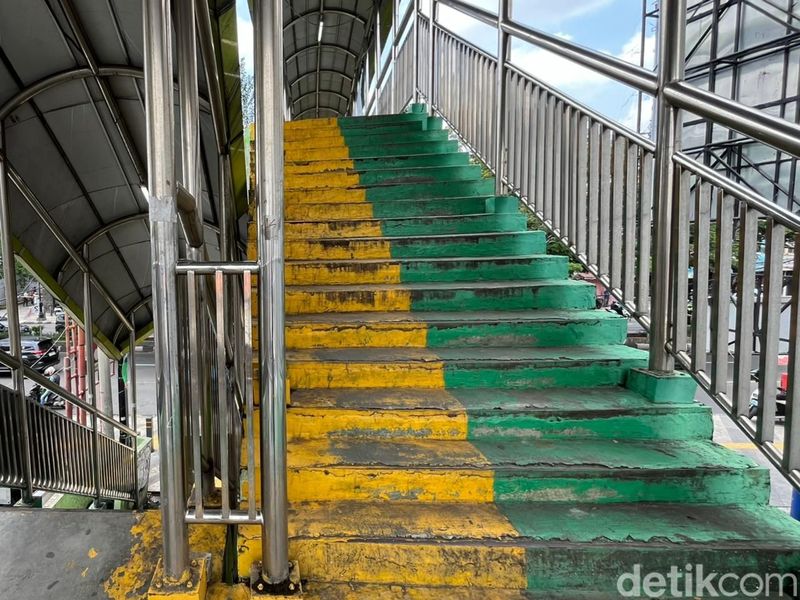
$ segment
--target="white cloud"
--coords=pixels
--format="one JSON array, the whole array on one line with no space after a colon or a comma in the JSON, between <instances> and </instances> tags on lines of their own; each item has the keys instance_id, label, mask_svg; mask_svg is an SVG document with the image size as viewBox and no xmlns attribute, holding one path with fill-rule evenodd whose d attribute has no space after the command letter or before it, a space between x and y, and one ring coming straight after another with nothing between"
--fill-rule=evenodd
<instances>
[{"instance_id":1,"label":"white cloud","mask_svg":"<svg viewBox=\"0 0 800 600\"><path fill-rule=\"evenodd\" d=\"M653 114L653 98L643 94L642 101L641 124L638 130L643 133L648 133L652 130ZM638 103L638 94L633 94L630 99L627 112L621 121L622 124L632 130L636 131L637 127Z\"/></svg>"},{"instance_id":2,"label":"white cloud","mask_svg":"<svg viewBox=\"0 0 800 600\"><path fill-rule=\"evenodd\" d=\"M615 0L568 0L559 2L551 0L528 0L524 2L518 2L514 7L514 18L522 23L531 24L540 29L544 28L548 25L555 25L590 14L612 3Z\"/></svg>"}]
</instances>

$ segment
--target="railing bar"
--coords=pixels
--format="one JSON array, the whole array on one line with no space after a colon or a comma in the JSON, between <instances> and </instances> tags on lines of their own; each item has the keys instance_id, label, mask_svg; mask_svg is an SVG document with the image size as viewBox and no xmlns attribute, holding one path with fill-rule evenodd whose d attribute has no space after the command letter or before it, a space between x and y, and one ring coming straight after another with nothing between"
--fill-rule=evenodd
<instances>
[{"instance_id":1,"label":"railing bar","mask_svg":"<svg viewBox=\"0 0 800 600\"><path fill-rule=\"evenodd\" d=\"M609 275L610 234L611 220L611 205L613 156L612 152L614 135L612 131L604 131L601 140L600 173L600 193L598 221L599 229L598 243L599 271L605 275Z\"/></svg>"},{"instance_id":2,"label":"railing bar","mask_svg":"<svg viewBox=\"0 0 800 600\"><path fill-rule=\"evenodd\" d=\"M688 290L689 246L689 204L691 180L691 174L677 168L675 173L678 195L677 202L673 207L673 224L674 264L672 275L672 294L673 344L676 351L686 351L688 342L687 329L688 314L687 305L689 295Z\"/></svg>"},{"instance_id":3,"label":"railing bar","mask_svg":"<svg viewBox=\"0 0 800 600\"><path fill-rule=\"evenodd\" d=\"M581 123L581 116L579 111L573 110L572 112L570 152L571 161L570 191L570 210L571 216L569 233L570 245L575 245L578 237L578 223L583 216L578 209L579 154Z\"/></svg>"},{"instance_id":4,"label":"railing bar","mask_svg":"<svg viewBox=\"0 0 800 600\"><path fill-rule=\"evenodd\" d=\"M767 231L765 265L762 308L761 313L762 317L759 362L759 391L758 416L756 426L756 438L762 443L774 441L776 409L777 367L780 339L781 297L783 278L783 257L785 242L785 227L771 219L767 223Z\"/></svg>"},{"instance_id":5,"label":"railing bar","mask_svg":"<svg viewBox=\"0 0 800 600\"><path fill-rule=\"evenodd\" d=\"M692 264L694 272L693 285L692 336L692 368L696 371L705 371L707 367L706 363L708 328L708 302L709 280L711 191L710 184L703 182L698 182L695 189L695 217L693 233L694 241L694 253Z\"/></svg>"},{"instance_id":6,"label":"railing bar","mask_svg":"<svg viewBox=\"0 0 800 600\"><path fill-rule=\"evenodd\" d=\"M553 213L553 209L554 179L553 175L554 163L554 151L547 151L545 154L545 166L543 175L544 191L544 210L545 222L550 222L555 228L555 221ZM554 148L554 123L555 99L549 96L547 104L545 148L551 149Z\"/></svg>"},{"instance_id":7,"label":"railing bar","mask_svg":"<svg viewBox=\"0 0 800 600\"><path fill-rule=\"evenodd\" d=\"M576 213L576 229L575 246L577 250L576 254L583 254L585 257L588 246L586 236L587 222L589 218L587 211L589 140L589 119L585 116L579 116L577 152Z\"/></svg>"},{"instance_id":8,"label":"railing bar","mask_svg":"<svg viewBox=\"0 0 800 600\"><path fill-rule=\"evenodd\" d=\"M741 202L739 220L739 246L737 276L736 340L735 350L735 362L733 396L734 416L746 416L749 410L750 384L750 373L752 368L754 324L754 304L753 291L756 285L755 281L758 222L758 213Z\"/></svg>"},{"instance_id":9,"label":"railing bar","mask_svg":"<svg viewBox=\"0 0 800 600\"><path fill-rule=\"evenodd\" d=\"M547 107L549 103L548 98L540 88L537 93L538 97L537 108L536 149L536 159L533 166L535 170L534 175L535 192L533 204L540 213L546 216L545 186L546 176L547 171L545 167L548 153L545 152L545 145L547 125Z\"/></svg>"},{"instance_id":10,"label":"railing bar","mask_svg":"<svg viewBox=\"0 0 800 600\"><path fill-rule=\"evenodd\" d=\"M717 210L716 237L717 241L714 266L715 292L713 300L714 312L714 343L712 348L713 360L712 374L713 390L715 394L727 394L729 324L732 260L733 212L733 199L721 190L717 190Z\"/></svg>"},{"instance_id":11,"label":"railing bar","mask_svg":"<svg viewBox=\"0 0 800 600\"><path fill-rule=\"evenodd\" d=\"M570 143L571 137L571 109L567 106L562 105L561 142L561 185L560 202L561 206L560 225L560 235L563 242L569 243L569 229L570 225L569 216L571 182L570 177L571 153Z\"/></svg>"},{"instance_id":12,"label":"railing bar","mask_svg":"<svg viewBox=\"0 0 800 600\"><path fill-rule=\"evenodd\" d=\"M256 465L255 459L254 414L253 365L254 354L253 349L253 320L252 281L251 274L247 271L243 276L243 299L245 324L244 329L244 362L245 366L244 393L246 401L247 476L248 480L248 514L251 519L255 519L257 510L255 475Z\"/></svg>"},{"instance_id":13,"label":"railing bar","mask_svg":"<svg viewBox=\"0 0 800 600\"><path fill-rule=\"evenodd\" d=\"M638 236L638 255L637 292L636 306L639 315L649 315L650 284L650 255L652 233L651 229L652 219L652 203L654 160L652 153L647 151L642 158L640 182L639 221Z\"/></svg>"},{"instance_id":14,"label":"railing bar","mask_svg":"<svg viewBox=\"0 0 800 600\"><path fill-rule=\"evenodd\" d=\"M800 430L800 232L794 232L792 236L794 245L792 278L791 283L791 306L789 336L789 351L787 371L788 375L788 386L786 394L786 409L784 439L784 447L782 461L783 468L789 473L800 469L800 440L797 435Z\"/></svg>"},{"instance_id":15,"label":"railing bar","mask_svg":"<svg viewBox=\"0 0 800 600\"><path fill-rule=\"evenodd\" d=\"M634 144L629 144L627 150L625 190L624 223L624 262L622 292L626 302L635 302L635 276L636 256L637 182L639 171L639 148Z\"/></svg>"},{"instance_id":16,"label":"railing bar","mask_svg":"<svg viewBox=\"0 0 800 600\"><path fill-rule=\"evenodd\" d=\"M225 330L226 326L226 309L224 299L224 288L225 284L223 271L216 271L215 276L216 316L217 391L219 412L218 430L219 434L221 494L222 505L221 509L223 514L227 516L230 511L228 446L229 448L228 430L229 426L227 385L225 374L226 366Z\"/></svg>"},{"instance_id":17,"label":"railing bar","mask_svg":"<svg viewBox=\"0 0 800 600\"><path fill-rule=\"evenodd\" d=\"M625 158L627 152L626 141L623 137L615 137L612 148L612 153L613 160L611 185L612 189L611 200L611 215L610 258L610 279L613 286L622 289L623 243L624 198L625 170L626 163Z\"/></svg>"},{"instance_id":18,"label":"railing bar","mask_svg":"<svg viewBox=\"0 0 800 600\"><path fill-rule=\"evenodd\" d=\"M204 508L203 501L205 492L202 482L201 433L201 388L200 384L201 380L200 348L198 332L198 312L197 281L195 271L187 271L187 289L190 377L192 414L191 427L195 506L196 513L202 518Z\"/></svg>"},{"instance_id":19,"label":"railing bar","mask_svg":"<svg viewBox=\"0 0 800 600\"><path fill-rule=\"evenodd\" d=\"M601 125L590 122L589 167L588 181L589 185L588 210L588 232L587 255L589 264L598 265L599 237L599 203L600 185Z\"/></svg>"},{"instance_id":20,"label":"railing bar","mask_svg":"<svg viewBox=\"0 0 800 600\"><path fill-rule=\"evenodd\" d=\"M521 169L519 184L520 189L523 195L531 197L532 193L530 182L531 164L531 156L533 152L532 136L535 135L535 119L533 118L534 112L534 88L532 84L526 83L523 92L523 110L522 143L519 153L520 157Z\"/></svg>"}]
</instances>

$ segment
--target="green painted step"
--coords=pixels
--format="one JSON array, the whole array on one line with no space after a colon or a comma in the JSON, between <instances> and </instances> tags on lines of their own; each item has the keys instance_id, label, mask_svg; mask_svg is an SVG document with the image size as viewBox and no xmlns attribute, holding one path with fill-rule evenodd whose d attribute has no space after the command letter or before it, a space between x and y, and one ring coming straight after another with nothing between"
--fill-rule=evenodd
<instances>
[{"instance_id":1,"label":"green painted step","mask_svg":"<svg viewBox=\"0 0 800 600\"><path fill-rule=\"evenodd\" d=\"M307 260L319 259L324 260L330 256L326 250L356 254L362 248L368 250L375 247L376 242L390 242L391 258L426 258L512 256L539 254L544 253L546 241L544 233L539 231L435 235L407 237L360 238L356 239L326 238L307 241L321 246L319 254L303 256Z\"/></svg>"},{"instance_id":2,"label":"green painted step","mask_svg":"<svg viewBox=\"0 0 800 600\"><path fill-rule=\"evenodd\" d=\"M365 147L381 146L385 144L425 144L431 142L440 142L449 140L449 132L442 129L429 131L424 130L387 133L364 131L353 133L342 132L349 149ZM316 149L329 148L333 145L332 142L338 138L338 134L333 136L321 136L309 139L294 141L290 140L285 143L286 149L294 149L300 146L307 149Z\"/></svg>"},{"instance_id":3,"label":"green painted step","mask_svg":"<svg viewBox=\"0 0 800 600\"><path fill-rule=\"evenodd\" d=\"M372 216L376 218L404 218L420 216L448 216L462 214L495 213L496 201L494 197L483 195L473 197L445 198L430 200L401 200L390 202L375 203L371 206ZM362 204L357 203L297 203L287 208L293 220L312 220L347 219L347 215L353 214L349 210L361 210Z\"/></svg>"},{"instance_id":4,"label":"green painted step","mask_svg":"<svg viewBox=\"0 0 800 600\"><path fill-rule=\"evenodd\" d=\"M536 598L563 598L563 590L568 589L570 598L617 598L617 579L639 565L641 574L656 572L668 575L673 564L683 572L686 565L691 565L695 576L697 565L702 565L704 573L731 573L741 577L749 573L800 573L800 528L797 522L778 509L765 506L740 507L675 504L562 505L558 504L537 504L534 511L527 504L501 504L501 509L526 539L526 557L529 589ZM687 580L681 577L677 597L694 598L695 587L686 588ZM751 587L747 597L762 597ZM776 584L770 597L778 597ZM667 593L663 598L675 597Z\"/></svg>"},{"instance_id":5,"label":"green painted step","mask_svg":"<svg viewBox=\"0 0 800 600\"><path fill-rule=\"evenodd\" d=\"M354 348L287 351L287 362L310 361L315 363L315 367L325 371L327 364L376 365L394 372L424 370L434 373L443 368L444 387L448 389L471 388L543 389L570 386L598 386L623 384L628 369L646 367L648 353L622 345L599 345L593 346L532 348L505 347L451 348L420 349L412 348ZM358 372L347 373L347 381L339 381L334 374L327 379L329 387L369 387L361 383ZM298 390L306 387L301 380L293 383ZM397 387L416 387L399 381Z\"/></svg>"},{"instance_id":6,"label":"green painted step","mask_svg":"<svg viewBox=\"0 0 800 600\"><path fill-rule=\"evenodd\" d=\"M494 178L466 180L426 183L409 183L397 185L383 185L366 188L366 199L373 202L402 200L407 199L422 199L426 200L438 198L469 196L490 195L494 189ZM340 199L331 194L331 190L319 189L299 190L295 193L304 193L303 202L314 203L339 203Z\"/></svg>"},{"instance_id":7,"label":"green painted step","mask_svg":"<svg viewBox=\"0 0 800 600\"><path fill-rule=\"evenodd\" d=\"M492 388L480 388L449 390L380 388L362 389L351 388L326 390L310 389L293 391L289 411L309 409L343 411L375 415L388 411L394 412L411 411L416 414L439 415L444 412L455 416L466 410L468 422L468 439L501 440L513 441L519 439L606 439L675 440L710 439L712 434L711 409L698 403L675 405L656 405L641 396L621 387L610 386L594 388L558 388L543 390L511 390ZM331 437L354 437L374 435L374 430L368 427L362 432L351 430L333 433ZM396 431L384 435L402 437L429 437L424 431Z\"/></svg>"},{"instance_id":8,"label":"green painted step","mask_svg":"<svg viewBox=\"0 0 800 600\"><path fill-rule=\"evenodd\" d=\"M417 121L427 121L428 115L424 113L402 113L400 114L385 115L350 117L342 117L337 120L338 125L342 130L353 128L379 126L389 124L403 123Z\"/></svg>"},{"instance_id":9,"label":"green painted step","mask_svg":"<svg viewBox=\"0 0 800 600\"><path fill-rule=\"evenodd\" d=\"M313 306L319 299L326 307L316 312L333 312L332 303L351 302L360 304L358 311L384 311L383 306L399 293L409 292L412 311L451 311L454 307L463 310L583 309L587 310L595 307L595 289L592 285L570 280L542 280L538 281L508 281L440 283L436 282L372 285L288 286L287 293L304 295L303 302Z\"/></svg>"},{"instance_id":10,"label":"green painted step","mask_svg":"<svg viewBox=\"0 0 800 600\"><path fill-rule=\"evenodd\" d=\"M349 158L353 160L384 157L395 157L449 153L459 151L458 140L445 140L443 141L426 142L392 143L388 142L380 145L376 145L356 146L349 149Z\"/></svg>"},{"instance_id":11,"label":"green painted step","mask_svg":"<svg viewBox=\"0 0 800 600\"><path fill-rule=\"evenodd\" d=\"M482 179L482 169L476 165L459 165L457 166L441 166L413 168L370 170L359 174L359 184L353 187L363 187L459 181L474 181ZM308 173L292 176L295 181L292 182L293 190L305 189L309 190L324 189L331 189L329 178L323 173L321 177L319 173Z\"/></svg>"},{"instance_id":12,"label":"green painted step","mask_svg":"<svg viewBox=\"0 0 800 600\"><path fill-rule=\"evenodd\" d=\"M484 214L450 216L446 217L418 217L379 219L366 219L349 221L343 220L330 220L326 222L328 231L338 237L353 237L365 224L380 225L383 235L392 237L479 233L527 231L527 218L520 213L482 213ZM293 229L301 230L304 223L310 223L314 221L286 221L286 230L289 235Z\"/></svg>"},{"instance_id":13,"label":"green painted step","mask_svg":"<svg viewBox=\"0 0 800 600\"><path fill-rule=\"evenodd\" d=\"M487 311L475 312L351 313L293 316L287 318L287 326L318 325L325 324L337 331L361 331L413 324L425 325L427 348L497 347L562 347L580 345L614 345L623 343L627 334L627 320L607 311L573 311L537 310L500 312ZM628 395L637 395L628 391Z\"/></svg>"},{"instance_id":14,"label":"green painted step","mask_svg":"<svg viewBox=\"0 0 800 600\"><path fill-rule=\"evenodd\" d=\"M528 256L510 257L450 258L382 259L332 261L286 261L295 273L301 271L311 274L317 272L334 270L344 275L358 272L362 284L382 283L382 271L388 266L399 265L401 282L446 282L555 279L566 279L568 272L568 258L563 256L541 254Z\"/></svg>"},{"instance_id":15,"label":"green painted step","mask_svg":"<svg viewBox=\"0 0 800 600\"><path fill-rule=\"evenodd\" d=\"M366 485L374 476L373 470L406 472L487 469L493 472L494 502L527 502L532 510L539 503L582 503L603 504L651 502L753 506L767 504L769 497L769 472L749 459L708 441L598 440L516 440L513 444L506 441L394 440L351 438L334 438L327 441L323 451L305 468L323 472L327 477L338 478L341 470L347 471L354 487L362 477ZM313 457L320 440L294 440L292 452ZM397 491L399 500L414 500L417 496L430 494L423 484L410 495ZM325 501L324 492L318 499L308 490L308 501ZM382 493L392 496L391 482Z\"/></svg>"},{"instance_id":16,"label":"green painted step","mask_svg":"<svg viewBox=\"0 0 800 600\"><path fill-rule=\"evenodd\" d=\"M317 166L316 170L312 173L303 174L316 174L330 172L364 173L372 171L393 170L420 168L459 166L472 165L469 154L460 152L451 152L439 154L428 154L409 156L389 157L373 159L361 159L353 161L354 169L343 169L336 165L331 165L329 160L314 160L305 162L298 160L292 161L293 165L303 164Z\"/></svg>"},{"instance_id":17,"label":"green painted step","mask_svg":"<svg viewBox=\"0 0 800 600\"><path fill-rule=\"evenodd\" d=\"M402 135L409 132L443 130L444 120L440 117L427 117L429 118L403 123L375 124L358 127L340 127L340 131L344 138L350 143L350 141L365 136L387 135L396 134Z\"/></svg>"}]
</instances>

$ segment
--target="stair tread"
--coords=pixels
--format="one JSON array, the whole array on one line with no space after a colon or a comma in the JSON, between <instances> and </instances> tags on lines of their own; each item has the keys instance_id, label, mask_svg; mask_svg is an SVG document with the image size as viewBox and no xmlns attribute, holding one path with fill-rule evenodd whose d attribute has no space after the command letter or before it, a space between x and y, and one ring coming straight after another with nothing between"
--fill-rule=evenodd
<instances>
[{"instance_id":1,"label":"stair tread","mask_svg":"<svg viewBox=\"0 0 800 600\"><path fill-rule=\"evenodd\" d=\"M442 312L427 311L411 312L375 312L290 315L286 317L286 325L299 325L305 323L347 325L382 323L417 323L422 322L428 324L480 324L504 322L510 323L531 322L557 322L568 324L580 321L618 321L625 318L609 311L592 309L587 310L573 309L541 309L537 310L503 311L464 311Z\"/></svg>"},{"instance_id":2,"label":"stair tread","mask_svg":"<svg viewBox=\"0 0 800 600\"><path fill-rule=\"evenodd\" d=\"M404 291L427 290L460 290L464 289L495 290L551 286L568 287L595 287L585 282L568 279L541 279L543 280L520 281L496 281L452 282L413 282L398 284L370 284L314 285L286 286L288 290L297 291L330 292L375 292L395 290Z\"/></svg>"},{"instance_id":3,"label":"stair tread","mask_svg":"<svg viewBox=\"0 0 800 600\"><path fill-rule=\"evenodd\" d=\"M422 263L444 263L473 262L528 262L532 260L566 260L563 256L546 254L527 254L523 255L504 256L450 257L407 257L363 259L292 259L286 260L286 264L299 265L316 265L325 264L368 265Z\"/></svg>"},{"instance_id":4,"label":"stair tread","mask_svg":"<svg viewBox=\"0 0 800 600\"><path fill-rule=\"evenodd\" d=\"M438 234L394 236L336 237L328 238L323 237L315 238L286 240L294 243L303 242L329 244L341 244L356 240L360 242L369 242L373 241L386 242L405 240L419 241L420 240L434 240L441 241L478 238L487 237L511 237L523 235L526 236L541 236L545 234L539 231L520 230L522 231L499 231L472 233Z\"/></svg>"},{"instance_id":5,"label":"stair tread","mask_svg":"<svg viewBox=\"0 0 800 600\"><path fill-rule=\"evenodd\" d=\"M465 409L469 412L485 411L494 414L521 411L533 411L551 414L593 413L600 412L618 413L623 411L654 412L681 410L707 411L706 407L698 403L686 404L655 404L636 392L617 386L594 388L553 388L542 390L509 390L497 388L472 388L455 390L376 388L354 388L298 390L292 392L290 411L304 408L350 410L423 410L452 411Z\"/></svg>"},{"instance_id":6,"label":"stair tread","mask_svg":"<svg viewBox=\"0 0 800 600\"><path fill-rule=\"evenodd\" d=\"M767 506L742 506L658 503L580 504L512 502L493 504L403 503L337 501L291 505L289 518L292 537L337 537L380 540L391 542L402 540L460 542L536 545L542 543L609 544L670 546L675 544L705 546L712 542L715 548L739 548L743 543L748 550L758 547L796 547L800 540L800 524L778 509Z\"/></svg>"},{"instance_id":7,"label":"stair tread","mask_svg":"<svg viewBox=\"0 0 800 600\"><path fill-rule=\"evenodd\" d=\"M307 600L438 600L448 599L469 600L525 600L531 597L523 590L495 589L474 587L450 586L421 586L389 584L324 583L318 582L310 582L304 589L303 598Z\"/></svg>"},{"instance_id":8,"label":"stair tread","mask_svg":"<svg viewBox=\"0 0 800 600\"><path fill-rule=\"evenodd\" d=\"M439 362L476 364L485 363L536 363L543 364L627 360L639 360L647 357L647 352L623 345L598 345L589 346L547 347L541 348L507 347L421 348L350 348L287 350L286 356L288 362L304 361L366 363L405 362L417 363Z\"/></svg>"},{"instance_id":9,"label":"stair tread","mask_svg":"<svg viewBox=\"0 0 800 600\"><path fill-rule=\"evenodd\" d=\"M443 219L450 220L460 220L480 218L482 217L491 218L514 213L504 213L484 212L482 213L474 213L450 215L428 215L395 217L397 216L378 218L342 219L310 220L309 219L295 220L286 220L284 224L288 225L314 223L334 223L338 224L359 223L380 223L398 221L438 221Z\"/></svg>"},{"instance_id":10,"label":"stair tread","mask_svg":"<svg viewBox=\"0 0 800 600\"><path fill-rule=\"evenodd\" d=\"M582 439L566 440L520 440L510 443L506 441L418 440L382 440L358 438L295 440L289 443L288 468L296 469L376 468L394 470L452 470L461 471L488 470L495 472L541 473L556 476L574 472L595 473L611 472L612 476L626 472L641 473L652 471L730 471L763 470L753 460L706 440L675 441Z\"/></svg>"}]
</instances>

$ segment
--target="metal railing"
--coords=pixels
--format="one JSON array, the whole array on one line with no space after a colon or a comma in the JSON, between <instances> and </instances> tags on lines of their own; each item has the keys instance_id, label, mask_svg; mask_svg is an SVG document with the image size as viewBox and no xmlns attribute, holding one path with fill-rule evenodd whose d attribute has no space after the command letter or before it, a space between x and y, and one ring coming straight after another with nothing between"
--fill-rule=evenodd
<instances>
[{"instance_id":1,"label":"metal railing","mask_svg":"<svg viewBox=\"0 0 800 600\"><path fill-rule=\"evenodd\" d=\"M675 363L686 369L794 485L800 489L800 411L791 409L800 399L800 218L681 152L681 124L684 110L795 156L800 156L800 126L694 87L683 81L686 0L665 0L661 5L658 69L655 73L516 22L510 17L508 0L500 0L499 15L458 0L430 0L429 11L434 23L415 6L414 31L395 54L402 57L410 44L418 61L391 65L387 69L403 69L393 80L414 79L414 97L426 99L432 111L441 116L459 139L496 174L497 192L516 194L552 236L566 244L572 254L650 333L650 370L671 373ZM658 128L653 142L579 103L515 67L508 58L512 38L533 44L655 98ZM498 59L436 23L437 5L450 7L498 30ZM788 353L787 411L784 448L775 443L775 428L778 357ZM758 243L767 244L763 283L764 310L757 318L753 311ZM747 417L751 394L751 371L755 354L758 358L758 413L755 423ZM781 293L788 280L783 273L784 252L793 247L794 259L788 301ZM787 307L791 320L789 339L780 340L780 318ZM365 111L375 113L382 107L380 85Z\"/></svg>"}]
</instances>

